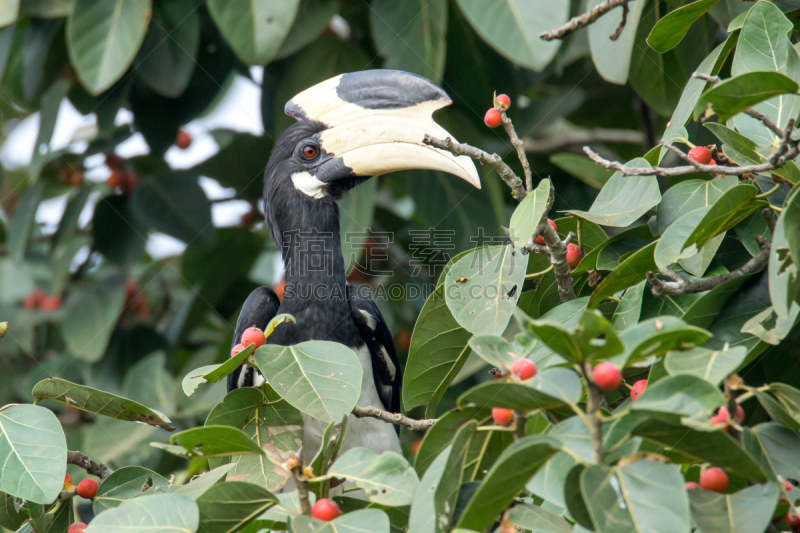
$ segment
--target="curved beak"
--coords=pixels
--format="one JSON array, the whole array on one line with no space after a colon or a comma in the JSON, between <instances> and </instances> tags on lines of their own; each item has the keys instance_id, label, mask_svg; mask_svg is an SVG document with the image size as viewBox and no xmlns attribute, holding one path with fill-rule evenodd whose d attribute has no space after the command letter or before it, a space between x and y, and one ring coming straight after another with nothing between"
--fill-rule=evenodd
<instances>
[{"instance_id":1,"label":"curved beak","mask_svg":"<svg viewBox=\"0 0 800 533\"><path fill-rule=\"evenodd\" d=\"M433 111L453 103L444 91L426 78L405 72L389 70L372 70L340 75L320 83L298 94L285 105L285 113L299 120L315 120L323 123L328 127L319 135L322 148L338 167L343 165L356 176L374 176L402 170L421 169L439 170L456 175L480 189L481 185L475 165L469 157L455 155L422 143L426 134L442 139L453 136L432 119Z\"/></svg>"}]
</instances>

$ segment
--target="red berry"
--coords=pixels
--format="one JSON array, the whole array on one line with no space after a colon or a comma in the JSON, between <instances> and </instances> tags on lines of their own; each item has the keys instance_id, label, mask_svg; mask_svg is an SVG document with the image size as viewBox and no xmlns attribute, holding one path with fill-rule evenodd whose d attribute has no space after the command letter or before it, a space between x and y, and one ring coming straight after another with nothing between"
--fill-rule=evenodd
<instances>
[{"instance_id":1,"label":"red berry","mask_svg":"<svg viewBox=\"0 0 800 533\"><path fill-rule=\"evenodd\" d=\"M727 413L723 414L717 413L719 414L714 415L710 418L710 422L713 426L717 426L721 425L720 430L727 432L728 430L728 420Z\"/></svg>"},{"instance_id":2,"label":"red berry","mask_svg":"<svg viewBox=\"0 0 800 533\"><path fill-rule=\"evenodd\" d=\"M689 481L690 482L685 482L685 485L686 489L699 489L701 488L699 484L697 482Z\"/></svg>"},{"instance_id":3,"label":"red berry","mask_svg":"<svg viewBox=\"0 0 800 533\"><path fill-rule=\"evenodd\" d=\"M792 513L785 513L784 520L788 526L793 527L791 528L796 528L800 527L800 516L796 514Z\"/></svg>"},{"instance_id":4,"label":"red berry","mask_svg":"<svg viewBox=\"0 0 800 533\"><path fill-rule=\"evenodd\" d=\"M727 408L723 406L718 411L717 415L725 418L723 419L727 422L729 418L729 412ZM742 407L737 404L737 421L741 424L744 420L744 411Z\"/></svg>"},{"instance_id":5,"label":"red berry","mask_svg":"<svg viewBox=\"0 0 800 533\"><path fill-rule=\"evenodd\" d=\"M257 349L262 346L266 344L266 340L264 332L260 329L254 326L245 330L242 335L241 339L241 343L245 346L249 346L251 344L255 344L254 349Z\"/></svg>"},{"instance_id":6,"label":"red berry","mask_svg":"<svg viewBox=\"0 0 800 533\"><path fill-rule=\"evenodd\" d=\"M555 223L555 222L548 218L547 221L548 225L553 228L554 231L557 231L557 227ZM537 236L535 240L536 243L541 244L545 244L543 237L539 236Z\"/></svg>"},{"instance_id":7,"label":"red berry","mask_svg":"<svg viewBox=\"0 0 800 533\"><path fill-rule=\"evenodd\" d=\"M647 380L640 380L636 382L632 387L630 396L632 401L636 401L645 389L647 384Z\"/></svg>"},{"instance_id":8,"label":"red berry","mask_svg":"<svg viewBox=\"0 0 800 533\"><path fill-rule=\"evenodd\" d=\"M614 390L620 385L622 378L620 370L611 362L605 361L596 366L593 371L593 378L595 383L601 390L608 391Z\"/></svg>"},{"instance_id":9,"label":"red berry","mask_svg":"<svg viewBox=\"0 0 800 533\"><path fill-rule=\"evenodd\" d=\"M502 118L500 112L494 108L490 108L486 113L484 119L485 124L490 128L495 128L499 126L502 122Z\"/></svg>"},{"instance_id":10,"label":"red berry","mask_svg":"<svg viewBox=\"0 0 800 533\"><path fill-rule=\"evenodd\" d=\"M23 302L23 308L30 310L38 307L41 301L45 296L45 293L39 289L35 289L35 290L28 294L25 298Z\"/></svg>"},{"instance_id":11,"label":"red berry","mask_svg":"<svg viewBox=\"0 0 800 533\"><path fill-rule=\"evenodd\" d=\"M61 297L54 295L42 297L39 303L40 310L45 311L51 311L56 310L60 308L62 304Z\"/></svg>"},{"instance_id":12,"label":"red berry","mask_svg":"<svg viewBox=\"0 0 800 533\"><path fill-rule=\"evenodd\" d=\"M697 146L688 151L688 156L695 161L702 164L709 164L712 159L711 151L707 148L702 146Z\"/></svg>"},{"instance_id":13,"label":"red berry","mask_svg":"<svg viewBox=\"0 0 800 533\"><path fill-rule=\"evenodd\" d=\"M712 467L707 469L701 474L699 482L701 488L721 493L725 493L728 487L729 480L727 475L720 467Z\"/></svg>"},{"instance_id":14,"label":"red berry","mask_svg":"<svg viewBox=\"0 0 800 533\"><path fill-rule=\"evenodd\" d=\"M512 421L514 417L513 411L511 409L499 408L492 408L492 417L495 423L502 426L508 426Z\"/></svg>"},{"instance_id":15,"label":"red berry","mask_svg":"<svg viewBox=\"0 0 800 533\"><path fill-rule=\"evenodd\" d=\"M180 129L177 134L174 144L179 148L183 150L189 148L192 142L192 138L190 134L184 130Z\"/></svg>"},{"instance_id":16,"label":"red berry","mask_svg":"<svg viewBox=\"0 0 800 533\"><path fill-rule=\"evenodd\" d=\"M77 522L70 525L67 531L67 533L81 533L86 530L84 529L89 526L82 522Z\"/></svg>"},{"instance_id":17,"label":"red berry","mask_svg":"<svg viewBox=\"0 0 800 533\"><path fill-rule=\"evenodd\" d=\"M237 355L243 350L245 349L245 347L242 343L238 343L232 348L231 353L231 357L235 357Z\"/></svg>"},{"instance_id":18,"label":"red berry","mask_svg":"<svg viewBox=\"0 0 800 533\"><path fill-rule=\"evenodd\" d=\"M422 443L422 438L417 438L419 439L414 440L411 445L409 451L412 456L417 454L420 448Z\"/></svg>"},{"instance_id":19,"label":"red berry","mask_svg":"<svg viewBox=\"0 0 800 533\"><path fill-rule=\"evenodd\" d=\"M576 245L568 242L567 247L566 258L571 270L574 270L579 264L584 256L583 251Z\"/></svg>"},{"instance_id":20,"label":"red berry","mask_svg":"<svg viewBox=\"0 0 800 533\"><path fill-rule=\"evenodd\" d=\"M794 487L789 480L784 480L784 491L786 492L790 492L792 491Z\"/></svg>"},{"instance_id":21,"label":"red berry","mask_svg":"<svg viewBox=\"0 0 800 533\"><path fill-rule=\"evenodd\" d=\"M317 500L312 507L311 514L314 518L324 521L331 521L338 517L340 513L340 508L335 502L324 497L323 499Z\"/></svg>"},{"instance_id":22,"label":"red berry","mask_svg":"<svg viewBox=\"0 0 800 533\"><path fill-rule=\"evenodd\" d=\"M511 103L510 99L507 95L503 94L496 96L496 103L498 104L501 109L506 110L510 107Z\"/></svg>"},{"instance_id":23,"label":"red berry","mask_svg":"<svg viewBox=\"0 0 800 533\"><path fill-rule=\"evenodd\" d=\"M93 499L97 493L98 485L96 482L90 479L84 479L78 484L77 489L77 494L83 498L88 499Z\"/></svg>"},{"instance_id":24,"label":"red berry","mask_svg":"<svg viewBox=\"0 0 800 533\"><path fill-rule=\"evenodd\" d=\"M537 371L535 364L528 359L520 358L515 361L511 366L511 372L516 375L522 380L527 380L532 378L536 375Z\"/></svg>"}]
</instances>

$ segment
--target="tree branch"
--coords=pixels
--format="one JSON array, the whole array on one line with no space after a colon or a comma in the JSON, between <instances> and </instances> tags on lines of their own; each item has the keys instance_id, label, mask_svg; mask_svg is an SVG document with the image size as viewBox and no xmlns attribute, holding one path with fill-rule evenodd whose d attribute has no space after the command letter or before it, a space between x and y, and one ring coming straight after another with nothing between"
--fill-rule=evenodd
<instances>
[{"instance_id":1,"label":"tree branch","mask_svg":"<svg viewBox=\"0 0 800 533\"><path fill-rule=\"evenodd\" d=\"M539 37L546 41L551 41L557 39L563 39L575 31L590 25L595 22L602 16L619 6L626 6L630 0L608 0L600 4L593 9L579 16L573 18L565 24L548 32L542 33ZM622 31L619 26L611 37L613 41L615 36ZM620 26L624 29L625 17L625 12Z\"/></svg>"},{"instance_id":2,"label":"tree branch","mask_svg":"<svg viewBox=\"0 0 800 533\"><path fill-rule=\"evenodd\" d=\"M617 41L621 35L627 23L627 19L630 10L627 2L622 5L623 9L623 13L622 18L615 31L611 34L609 38L613 41Z\"/></svg>"},{"instance_id":3,"label":"tree branch","mask_svg":"<svg viewBox=\"0 0 800 533\"><path fill-rule=\"evenodd\" d=\"M431 136L426 134L422 142L439 149L448 151L456 155L465 155L480 163L490 166L506 183L512 190L514 196L517 200L521 201L527 194L522 181L507 164L505 164L500 156L496 154L491 154L467 144L458 143L449 137L444 140L440 140Z\"/></svg>"},{"instance_id":4,"label":"tree branch","mask_svg":"<svg viewBox=\"0 0 800 533\"><path fill-rule=\"evenodd\" d=\"M98 464L89 457L78 451L73 451L69 450L67 456L67 464L72 464L83 468L86 472L99 478L102 480L109 476L113 471L104 464Z\"/></svg>"},{"instance_id":5,"label":"tree branch","mask_svg":"<svg viewBox=\"0 0 800 533\"><path fill-rule=\"evenodd\" d=\"M651 287L652 294L656 296L694 293L708 291L729 280L744 275L748 275L757 271L767 264L769 258L771 242L760 236L755 236L761 249L759 253L741 267L729 273L711 278L692 280L680 278L675 272L668 269L659 270L659 273L675 281L660 281L653 272L647 272L647 280Z\"/></svg>"},{"instance_id":6,"label":"tree branch","mask_svg":"<svg viewBox=\"0 0 800 533\"><path fill-rule=\"evenodd\" d=\"M431 428L439 419L429 419L417 420L410 418L398 413L392 413L370 406L363 407L361 406L356 406L351 413L358 418L363 418L367 417L374 418L381 420L387 423L403 426L413 431L425 431Z\"/></svg>"},{"instance_id":7,"label":"tree branch","mask_svg":"<svg viewBox=\"0 0 800 533\"><path fill-rule=\"evenodd\" d=\"M591 362L586 361L579 368L580 372L583 376L587 386L587 396L586 413L590 421L589 425L590 439L594 454L595 463L602 464L605 458L606 453L603 447L603 422L600 411L600 407L603 396L602 392L593 381Z\"/></svg>"},{"instance_id":8,"label":"tree branch","mask_svg":"<svg viewBox=\"0 0 800 533\"><path fill-rule=\"evenodd\" d=\"M532 174L529 162L525 150L524 143L518 136L511 120L506 114L504 110L498 106L494 107L500 112L503 126L510 139L510 140L516 151L519 160L522 166L525 178L526 192L529 193L532 191Z\"/></svg>"}]
</instances>

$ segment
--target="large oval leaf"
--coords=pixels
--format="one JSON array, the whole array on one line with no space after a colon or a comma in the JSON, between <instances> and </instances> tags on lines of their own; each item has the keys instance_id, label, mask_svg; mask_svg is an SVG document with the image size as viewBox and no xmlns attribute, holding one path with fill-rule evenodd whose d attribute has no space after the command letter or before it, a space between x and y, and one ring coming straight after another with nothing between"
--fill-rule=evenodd
<instances>
[{"instance_id":1,"label":"large oval leaf","mask_svg":"<svg viewBox=\"0 0 800 533\"><path fill-rule=\"evenodd\" d=\"M461 326L476 335L490 334L499 335L503 333L515 309L524 282L529 254L524 255L509 245L479 248L469 253L456 262L445 276L444 292L447 305L453 316Z\"/></svg>"},{"instance_id":2,"label":"large oval leaf","mask_svg":"<svg viewBox=\"0 0 800 533\"><path fill-rule=\"evenodd\" d=\"M120 420L144 423L171 431L176 429L169 425L170 420L166 416L135 401L119 396L86 386L75 384L60 378L53 377L45 379L36 384L32 390L32 394L36 400L48 399L60 402L72 407L96 414Z\"/></svg>"},{"instance_id":3,"label":"large oval leaf","mask_svg":"<svg viewBox=\"0 0 800 533\"><path fill-rule=\"evenodd\" d=\"M54 501L62 488L66 471L67 447L65 437L58 420L50 410L36 405L12 405L0 410L0 464L4 465L0 473L0 491L19 498L42 504L48 504Z\"/></svg>"},{"instance_id":4,"label":"large oval leaf","mask_svg":"<svg viewBox=\"0 0 800 533\"><path fill-rule=\"evenodd\" d=\"M200 511L200 521L198 533L228 533L239 530L261 514L278 503L277 497L262 487L249 483L232 481L214 485L197 499L197 504Z\"/></svg>"},{"instance_id":5,"label":"large oval leaf","mask_svg":"<svg viewBox=\"0 0 800 533\"><path fill-rule=\"evenodd\" d=\"M350 413L358 400L360 393L363 371L357 355L352 350L341 344L325 341L310 341L291 346L266 345L258 349L255 354L255 361L262 374L267 377L270 384L279 395L299 410L313 417L326 422L339 421L345 415Z\"/></svg>"},{"instance_id":6,"label":"large oval leaf","mask_svg":"<svg viewBox=\"0 0 800 533\"><path fill-rule=\"evenodd\" d=\"M335 461L324 478L343 478L353 482L365 491L369 500L382 505L397 506L410 505L419 484L419 480L415 471L401 455L393 452L384 452L380 454L366 448L353 448L345 453Z\"/></svg>"},{"instance_id":7,"label":"large oval leaf","mask_svg":"<svg viewBox=\"0 0 800 533\"><path fill-rule=\"evenodd\" d=\"M107 511L94 518L85 533L129 533L134 530L138 533L163 533L167 530L171 533L195 533L199 525L199 512L198 507L194 500L184 495L170 494L160 494L135 498L125 502L118 507Z\"/></svg>"},{"instance_id":8,"label":"large oval leaf","mask_svg":"<svg viewBox=\"0 0 800 533\"><path fill-rule=\"evenodd\" d=\"M698 347L684 351L673 351L667 354L664 361L665 368L671 375L688 374L697 376L717 386L729 375L735 371L743 361L747 352L746 348L739 346L718 350L712 350L702 347Z\"/></svg>"},{"instance_id":9,"label":"large oval leaf","mask_svg":"<svg viewBox=\"0 0 800 533\"><path fill-rule=\"evenodd\" d=\"M264 452L259 443L255 442L243 431L231 426L222 426L206 425L206 426L193 428L171 435L170 443L184 448L190 457L212 457L241 454L263 454Z\"/></svg>"},{"instance_id":10,"label":"large oval leaf","mask_svg":"<svg viewBox=\"0 0 800 533\"><path fill-rule=\"evenodd\" d=\"M720 0L700 0L686 5L672 11L667 15L660 19L651 31L647 39L647 43L655 50L660 53L664 53L673 48L683 39L692 24L716 4Z\"/></svg>"},{"instance_id":11,"label":"large oval leaf","mask_svg":"<svg viewBox=\"0 0 800 533\"><path fill-rule=\"evenodd\" d=\"M632 404L631 409L674 414L686 417L693 417L707 420L714 411L725 404L725 399L717 387L694 375L677 375L662 379L654 384L648 386L636 402Z\"/></svg>"},{"instance_id":12,"label":"large oval leaf","mask_svg":"<svg viewBox=\"0 0 800 533\"><path fill-rule=\"evenodd\" d=\"M66 27L67 47L71 61L82 83L90 93L97 95L107 89L122 76L133 60L144 38L151 15L151 0L76 0L72 13L68 18Z\"/></svg>"},{"instance_id":13,"label":"large oval leaf","mask_svg":"<svg viewBox=\"0 0 800 533\"><path fill-rule=\"evenodd\" d=\"M140 466L126 466L115 471L102 481L92 504L93 511L97 514L119 506L125 501L142 495L143 489L145 485L151 488L166 490L170 485L168 480L156 472Z\"/></svg>"},{"instance_id":14,"label":"large oval leaf","mask_svg":"<svg viewBox=\"0 0 800 533\"><path fill-rule=\"evenodd\" d=\"M598 72L602 78L610 82L622 85L627 82L629 73L634 44L640 19L647 0L638 0L630 3L630 12L627 16L627 22L618 39L614 41L610 39L610 35L615 32L622 19L623 15L621 8L615 9L607 15L601 17L588 28L589 44L593 62ZM590 0L586 9L593 9L606 0Z\"/></svg>"},{"instance_id":15,"label":"large oval leaf","mask_svg":"<svg viewBox=\"0 0 800 533\"><path fill-rule=\"evenodd\" d=\"M700 490L688 490L692 515L696 524L703 533L735 533L753 531L766 531L772 518L777 499L780 495L780 490L776 484L771 483L747 487L733 494L720 494L712 491Z\"/></svg>"},{"instance_id":16,"label":"large oval leaf","mask_svg":"<svg viewBox=\"0 0 800 533\"><path fill-rule=\"evenodd\" d=\"M294 533L362 533L366 532L375 533L390 533L390 522L388 517L384 512L377 509L365 509L347 513L329 522L325 522L306 516L300 516L292 517L290 530Z\"/></svg>"},{"instance_id":17,"label":"large oval leaf","mask_svg":"<svg viewBox=\"0 0 800 533\"><path fill-rule=\"evenodd\" d=\"M458 0L459 7L480 36L494 48L511 61L536 71L542 71L555 55L561 43L559 39L547 43L539 38L540 34L560 26L566 22L569 14L569 2L565 0L552 0L545 2L538 0L500 0L489 3L482 0Z\"/></svg>"},{"instance_id":18,"label":"large oval leaf","mask_svg":"<svg viewBox=\"0 0 800 533\"><path fill-rule=\"evenodd\" d=\"M274 57L288 33L297 12L299 0L253 0L246 2L231 2L227 0L205 0L208 10L221 33L239 58L248 65L264 65Z\"/></svg>"}]
</instances>

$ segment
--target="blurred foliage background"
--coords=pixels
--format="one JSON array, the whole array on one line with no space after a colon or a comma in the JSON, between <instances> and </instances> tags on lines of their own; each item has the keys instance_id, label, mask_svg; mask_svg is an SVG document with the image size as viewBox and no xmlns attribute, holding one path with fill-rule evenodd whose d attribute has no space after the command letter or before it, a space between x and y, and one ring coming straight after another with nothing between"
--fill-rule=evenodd
<instances>
[{"instance_id":1,"label":"blurred foliage background","mask_svg":"<svg viewBox=\"0 0 800 533\"><path fill-rule=\"evenodd\" d=\"M720 0L675 48L661 56L644 42L659 16L685 1L634 2L628 25L618 41L608 40L622 15L617 12L562 42L545 43L537 37L588 7L576 0L490 2L478 0L261 0L254 2L177 0L8 0L0 3L0 133L2 172L0 243L0 315L11 324L0 346L0 404L30 401L31 385L48 376L58 376L157 406L181 428L198 426L226 391L223 383L198 391L191 400L182 393L178 379L191 369L225 360L240 305L255 286L281 282L281 261L263 224L262 177L274 140L293 120L283 114L284 103L296 93L335 74L371 68L393 68L419 73L442 85L454 101L435 118L460 140L505 156L513 152L502 131L486 129L482 119L495 91L512 96L510 115L525 142L536 178L552 177L556 192L555 210L588 209L610 172L592 164L579 149L586 143L612 159L627 161L657 144L691 72L726 35L724 28L750 5L739 0ZM364 231L393 236L386 251L363 239L344 251L353 264L374 253L369 269L354 268L349 281L377 286L433 284L448 258L481 242L477 238L499 237L516 203L498 177L482 169L482 191L436 172L419 171L372 180L343 201L343 231ZM183 461L152 448L149 442L168 438L164 432L64 409L60 413L70 447L111 465L141 463L166 474L186 467ZM379 302L404 358L413 324L424 301L422 297ZM777 372L784 381L798 363L784 356L799 345L796 330L779 348L770 365L749 376L752 384ZM441 404L444 410L468 384L489 378L480 360L469 361ZM731 235L720 250L736 264L749 255ZM688 129L695 145L715 142L710 133L693 122ZM419 240L431 227L447 238ZM787 12L800 2L774 2Z\"/></svg>"}]
</instances>

